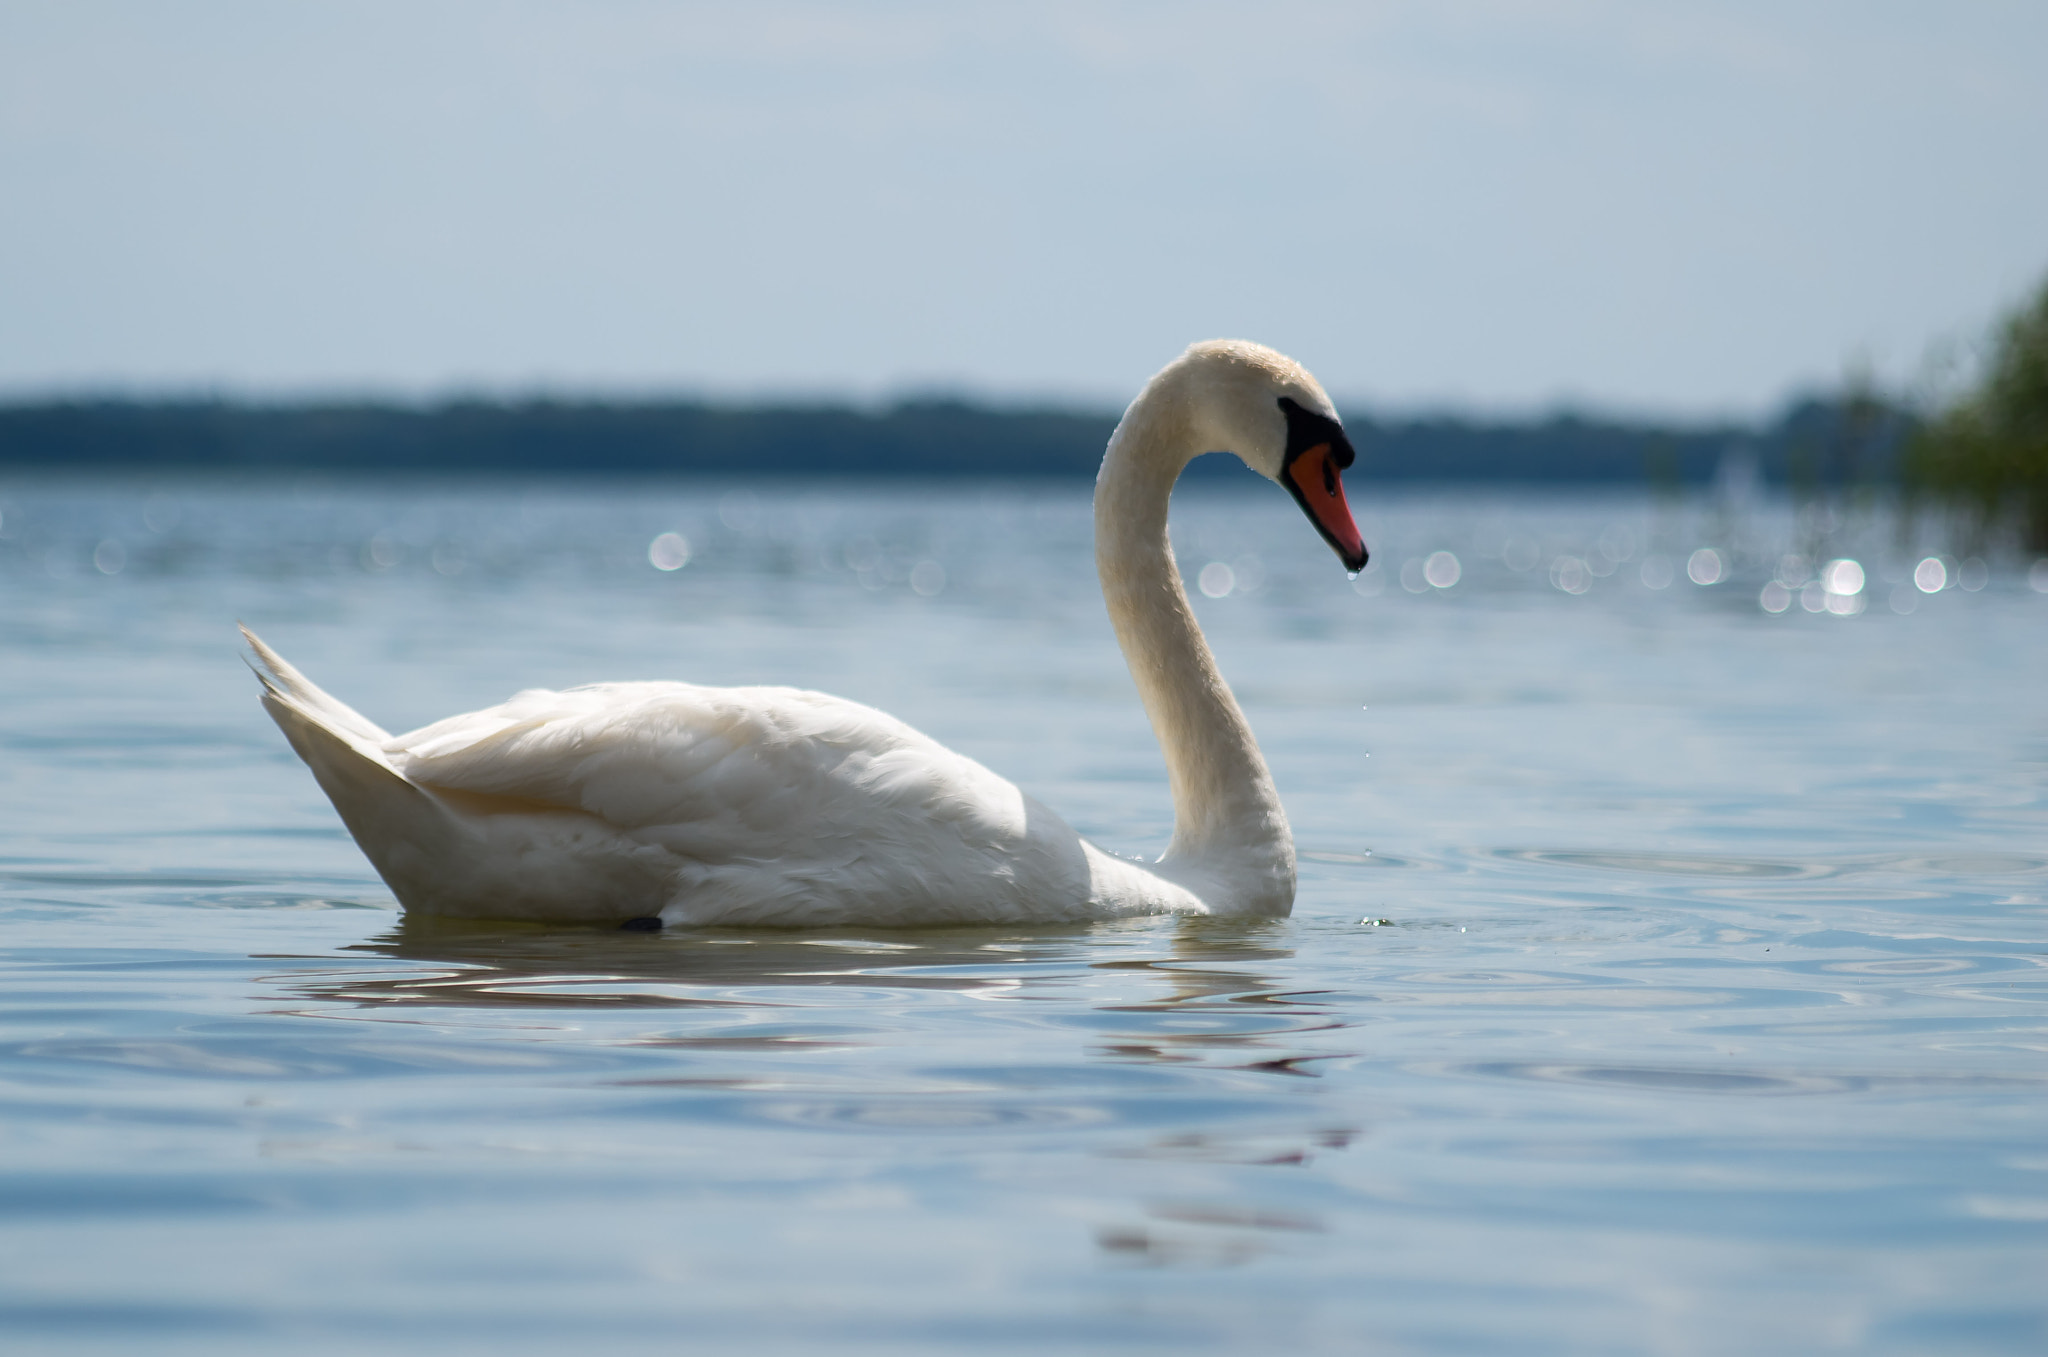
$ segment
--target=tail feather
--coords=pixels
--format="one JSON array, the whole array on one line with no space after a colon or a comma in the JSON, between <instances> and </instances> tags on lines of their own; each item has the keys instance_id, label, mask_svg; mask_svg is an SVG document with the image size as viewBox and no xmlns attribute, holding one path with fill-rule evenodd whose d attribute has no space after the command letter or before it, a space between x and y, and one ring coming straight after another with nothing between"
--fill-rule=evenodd
<instances>
[{"instance_id":1,"label":"tail feather","mask_svg":"<svg viewBox=\"0 0 2048 1357\"><path fill-rule=\"evenodd\" d=\"M318 687L244 625L238 625L242 636L259 661L251 666L271 696L285 699L322 723L372 746L381 746L391 738L389 733Z\"/></svg>"},{"instance_id":2,"label":"tail feather","mask_svg":"<svg viewBox=\"0 0 2048 1357\"><path fill-rule=\"evenodd\" d=\"M262 703L354 830L359 814L402 790L415 798L423 794L397 770L381 747L390 737L381 729L313 684L244 626L240 630L261 664L251 664L264 689Z\"/></svg>"},{"instance_id":3,"label":"tail feather","mask_svg":"<svg viewBox=\"0 0 2048 1357\"><path fill-rule=\"evenodd\" d=\"M437 864L460 862L457 826L435 796L402 776L380 746L390 738L378 727L319 689L245 628L242 632L261 664L252 665L264 687L262 703L333 804L350 833L400 900L407 904L430 895Z\"/></svg>"}]
</instances>

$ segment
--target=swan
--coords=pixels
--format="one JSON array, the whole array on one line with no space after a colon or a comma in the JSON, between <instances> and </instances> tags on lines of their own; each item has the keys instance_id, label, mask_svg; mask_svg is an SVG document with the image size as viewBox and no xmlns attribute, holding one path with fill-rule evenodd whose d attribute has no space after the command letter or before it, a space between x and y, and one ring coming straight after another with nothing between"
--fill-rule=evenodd
<instances>
[{"instance_id":1,"label":"swan","mask_svg":"<svg viewBox=\"0 0 2048 1357\"><path fill-rule=\"evenodd\" d=\"M1296 855L1268 766L1195 621L1167 539L1169 493L1188 461L1207 451L1228 451L1287 489L1351 572L1368 558L1338 477L1355 456L1328 397L1307 370L1274 350L1241 340L1198 342L1151 379L1124 414L1107 446L1094 497L1097 564L1109 616L1166 760L1176 818L1166 853L1150 865L1108 854L1008 781L881 711L827 694L782 687L718 688L671 682L625 682L521 692L502 704L393 736L318 688L245 627L264 706L330 799L351 834L406 910L430 915L630 926L816 927L1060 923L1154 914L1281 916L1292 910Z\"/></svg>"}]
</instances>

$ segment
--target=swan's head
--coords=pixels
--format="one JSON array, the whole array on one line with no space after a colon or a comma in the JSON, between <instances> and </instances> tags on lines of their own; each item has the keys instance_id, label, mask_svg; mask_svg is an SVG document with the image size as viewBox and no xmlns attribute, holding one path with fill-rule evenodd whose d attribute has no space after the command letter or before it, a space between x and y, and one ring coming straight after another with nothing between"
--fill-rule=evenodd
<instances>
[{"instance_id":1,"label":"swan's head","mask_svg":"<svg viewBox=\"0 0 2048 1357\"><path fill-rule=\"evenodd\" d=\"M1234 452L1247 466L1286 488L1350 571L1363 570L1369 555L1344 495L1340 473L1353 464L1355 454L1327 394L1306 368L1274 350L1248 341L1214 340L1194 344L1169 371L1179 368L1198 440L1205 449Z\"/></svg>"}]
</instances>

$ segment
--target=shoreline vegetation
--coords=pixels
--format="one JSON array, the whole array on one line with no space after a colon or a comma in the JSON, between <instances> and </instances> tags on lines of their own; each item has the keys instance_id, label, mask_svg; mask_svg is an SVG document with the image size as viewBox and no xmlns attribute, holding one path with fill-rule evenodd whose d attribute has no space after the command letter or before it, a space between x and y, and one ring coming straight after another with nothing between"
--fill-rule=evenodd
<instances>
[{"instance_id":1,"label":"shoreline vegetation","mask_svg":"<svg viewBox=\"0 0 2048 1357\"><path fill-rule=\"evenodd\" d=\"M1980 384L1951 402L1918 428L1904 450L1901 480L1908 506L1946 510L1965 543L1982 547L2012 540L2024 551L2048 554L2048 279L2028 302L2010 314L1998 329L1988 350Z\"/></svg>"}]
</instances>

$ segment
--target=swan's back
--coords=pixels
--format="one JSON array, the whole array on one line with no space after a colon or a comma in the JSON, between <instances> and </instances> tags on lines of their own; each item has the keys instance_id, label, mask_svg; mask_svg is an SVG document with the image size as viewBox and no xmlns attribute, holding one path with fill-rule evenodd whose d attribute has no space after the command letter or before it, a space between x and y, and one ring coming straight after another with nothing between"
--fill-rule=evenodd
<instances>
[{"instance_id":1,"label":"swan's back","mask_svg":"<svg viewBox=\"0 0 2048 1357\"><path fill-rule=\"evenodd\" d=\"M794 826L815 858L856 858L879 847L878 834L899 842L935 831L961 846L994 848L1014 844L1028 831L1025 798L1007 781L881 711L825 694L785 687L718 688L671 682L601 683L562 691L529 690L496 707L456 716L388 740L383 749L398 772L425 786L580 810L696 862L767 861L788 856Z\"/></svg>"}]
</instances>

